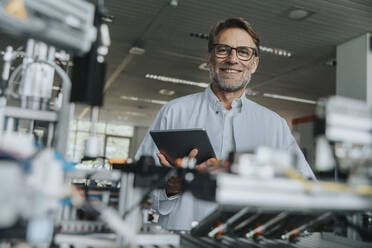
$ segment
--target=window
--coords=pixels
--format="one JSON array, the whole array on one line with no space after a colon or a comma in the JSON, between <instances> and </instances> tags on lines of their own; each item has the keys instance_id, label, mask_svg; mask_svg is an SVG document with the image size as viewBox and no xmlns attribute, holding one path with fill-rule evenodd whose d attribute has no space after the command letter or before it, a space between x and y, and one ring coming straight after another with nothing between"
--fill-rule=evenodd
<instances>
[{"instance_id":1,"label":"window","mask_svg":"<svg viewBox=\"0 0 372 248\"><path fill-rule=\"evenodd\" d=\"M109 158L128 158L130 139L128 138L117 136L106 136L105 152L105 156Z\"/></svg>"},{"instance_id":2,"label":"window","mask_svg":"<svg viewBox=\"0 0 372 248\"><path fill-rule=\"evenodd\" d=\"M96 123L96 135L99 139L100 143L100 153L108 158L128 158L129 151L131 139L133 136L134 129L132 126L101 123ZM70 134L68 143L68 147L67 158L75 162L79 162L84 155L85 143L86 139L89 137L90 133L91 122L87 121L82 121L72 120L70 127Z\"/></svg>"}]
</instances>

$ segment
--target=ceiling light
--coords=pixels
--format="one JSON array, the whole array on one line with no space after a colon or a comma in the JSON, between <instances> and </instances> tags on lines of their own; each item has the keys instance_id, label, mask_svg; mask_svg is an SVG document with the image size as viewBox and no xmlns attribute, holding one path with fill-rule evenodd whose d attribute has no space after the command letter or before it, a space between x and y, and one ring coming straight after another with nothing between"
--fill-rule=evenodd
<instances>
[{"instance_id":1,"label":"ceiling light","mask_svg":"<svg viewBox=\"0 0 372 248\"><path fill-rule=\"evenodd\" d=\"M113 15L104 15L103 17L102 15L102 20L107 23L112 23L115 18Z\"/></svg>"},{"instance_id":2,"label":"ceiling light","mask_svg":"<svg viewBox=\"0 0 372 248\"><path fill-rule=\"evenodd\" d=\"M305 99L294 97L280 95L267 93L262 94L264 95L262 96L267 97L278 99L286 100L290 101L306 103L311 104L315 104L318 102L311 100Z\"/></svg>"},{"instance_id":3,"label":"ceiling light","mask_svg":"<svg viewBox=\"0 0 372 248\"><path fill-rule=\"evenodd\" d=\"M177 7L178 5L178 0L170 0L169 4L174 7Z\"/></svg>"},{"instance_id":4,"label":"ceiling light","mask_svg":"<svg viewBox=\"0 0 372 248\"><path fill-rule=\"evenodd\" d=\"M291 57L293 56L293 52L288 51L284 49L278 48L273 48L264 46L260 46L260 52L268 53L272 55L286 57ZM204 39L208 40L208 34L200 33L190 33L190 37L196 37L194 38ZM206 66L205 62L199 66L199 69L206 70L208 70ZM205 67L201 68L203 64L204 67L204 63L205 64Z\"/></svg>"},{"instance_id":5,"label":"ceiling light","mask_svg":"<svg viewBox=\"0 0 372 248\"><path fill-rule=\"evenodd\" d=\"M332 59L331 59L325 62L325 65L328 66L335 67L337 64L337 62L335 58L334 58Z\"/></svg>"},{"instance_id":6,"label":"ceiling light","mask_svg":"<svg viewBox=\"0 0 372 248\"><path fill-rule=\"evenodd\" d=\"M186 80L180 79L164 76L157 75L151 74L146 74L145 77L146 78L162 81L167 82L178 84L182 84L196 86L204 88L206 88L210 85L207 83L201 82L197 82Z\"/></svg>"},{"instance_id":7,"label":"ceiling light","mask_svg":"<svg viewBox=\"0 0 372 248\"><path fill-rule=\"evenodd\" d=\"M134 46L130 48L129 52L130 54L139 55L143 55L145 53L145 49L144 49L140 47Z\"/></svg>"},{"instance_id":8,"label":"ceiling light","mask_svg":"<svg viewBox=\"0 0 372 248\"><path fill-rule=\"evenodd\" d=\"M205 62L201 64L198 66L198 69L202 70L209 71L209 68L208 68L206 63Z\"/></svg>"},{"instance_id":9,"label":"ceiling light","mask_svg":"<svg viewBox=\"0 0 372 248\"><path fill-rule=\"evenodd\" d=\"M125 100L141 102L151 103L163 105L167 103L168 101L157 100L153 99L147 99L135 97L129 96L120 96L121 99Z\"/></svg>"},{"instance_id":10,"label":"ceiling light","mask_svg":"<svg viewBox=\"0 0 372 248\"><path fill-rule=\"evenodd\" d=\"M162 95L171 96L175 94L175 91L173 90L166 89L162 89L158 92Z\"/></svg>"},{"instance_id":11,"label":"ceiling light","mask_svg":"<svg viewBox=\"0 0 372 248\"><path fill-rule=\"evenodd\" d=\"M122 116L118 115L117 117L120 121L121 120L127 121L128 119L128 117L126 116Z\"/></svg>"},{"instance_id":12,"label":"ceiling light","mask_svg":"<svg viewBox=\"0 0 372 248\"><path fill-rule=\"evenodd\" d=\"M292 8L288 10L288 18L289 18L293 20L303 20L309 17L309 16L314 13L310 11L305 9L299 8Z\"/></svg>"},{"instance_id":13,"label":"ceiling light","mask_svg":"<svg viewBox=\"0 0 372 248\"><path fill-rule=\"evenodd\" d=\"M288 51L284 49L278 48L273 48L262 46L260 46L260 52L268 53L277 56L287 57L291 57L293 56L293 52Z\"/></svg>"},{"instance_id":14,"label":"ceiling light","mask_svg":"<svg viewBox=\"0 0 372 248\"><path fill-rule=\"evenodd\" d=\"M247 96L254 96L258 95L259 92L255 90L248 88L246 88L245 92Z\"/></svg>"},{"instance_id":15,"label":"ceiling light","mask_svg":"<svg viewBox=\"0 0 372 248\"><path fill-rule=\"evenodd\" d=\"M208 40L209 39L209 35L208 34L200 33L191 33L189 34L191 38L192 37Z\"/></svg>"},{"instance_id":16,"label":"ceiling light","mask_svg":"<svg viewBox=\"0 0 372 248\"><path fill-rule=\"evenodd\" d=\"M139 117L148 116L144 113L138 112L131 112L127 111L129 112L125 112L125 114L131 116L135 116Z\"/></svg>"}]
</instances>

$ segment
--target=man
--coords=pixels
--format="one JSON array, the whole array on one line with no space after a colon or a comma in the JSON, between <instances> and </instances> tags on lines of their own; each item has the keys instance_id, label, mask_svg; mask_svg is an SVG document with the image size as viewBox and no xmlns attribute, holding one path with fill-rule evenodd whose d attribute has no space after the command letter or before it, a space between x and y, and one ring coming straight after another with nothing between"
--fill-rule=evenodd
<instances>
[{"instance_id":1,"label":"man","mask_svg":"<svg viewBox=\"0 0 372 248\"><path fill-rule=\"evenodd\" d=\"M290 132L285 120L273 112L247 99L244 94L246 87L259 64L259 38L251 26L244 20L240 18L233 18L216 24L209 34L208 51L206 57L207 65L210 71L211 85L203 92L175 99L164 106L160 111L149 130L200 128L206 129L218 159L225 159L230 151L245 152L260 146L265 146L297 152L299 163L299 172L306 177L315 178L303 155ZM193 221L199 221L210 213L215 208L215 204L197 199L187 192L181 193L179 178L169 178L167 190L155 190L152 197L153 206L160 214L159 223L167 229L186 230L190 229ZM158 158L160 163L165 166L170 166L164 155L158 152L148 133L144 139L136 155L137 160L142 155L150 154ZM203 169L214 163L212 158L197 166L198 169ZM189 157L195 157L197 153L196 148L190 152Z\"/></svg>"}]
</instances>

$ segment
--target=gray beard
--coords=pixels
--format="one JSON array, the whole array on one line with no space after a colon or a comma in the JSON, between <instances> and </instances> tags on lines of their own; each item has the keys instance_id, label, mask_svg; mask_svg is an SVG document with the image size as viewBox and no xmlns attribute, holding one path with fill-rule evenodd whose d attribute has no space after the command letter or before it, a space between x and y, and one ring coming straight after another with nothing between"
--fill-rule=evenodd
<instances>
[{"instance_id":1,"label":"gray beard","mask_svg":"<svg viewBox=\"0 0 372 248\"><path fill-rule=\"evenodd\" d=\"M215 84L220 90L228 92L235 92L240 90L246 87L251 80L251 74L249 70L244 73L242 78L239 84L235 85L228 85L223 79L219 78L218 74L216 73L215 66L212 66L212 67L209 71L211 82Z\"/></svg>"}]
</instances>

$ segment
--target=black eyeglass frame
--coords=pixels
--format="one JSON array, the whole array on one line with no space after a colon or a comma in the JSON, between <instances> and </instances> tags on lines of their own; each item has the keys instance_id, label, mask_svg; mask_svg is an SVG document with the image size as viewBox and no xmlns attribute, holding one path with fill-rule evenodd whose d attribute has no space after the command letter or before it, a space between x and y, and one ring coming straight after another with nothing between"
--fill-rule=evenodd
<instances>
[{"instance_id":1,"label":"black eyeglass frame","mask_svg":"<svg viewBox=\"0 0 372 248\"><path fill-rule=\"evenodd\" d=\"M244 46L240 46L235 48L225 44L213 44L213 48L215 56L218 58L226 58L231 55L232 50L235 50L238 59L243 61L247 61L251 60L254 56L256 57L258 56L258 52L256 48L252 47ZM252 50L253 51L252 56L247 59L243 59L239 56L238 49L241 48L247 48ZM216 53L215 47L220 45L225 47L230 49L229 50L226 56L218 56Z\"/></svg>"}]
</instances>

